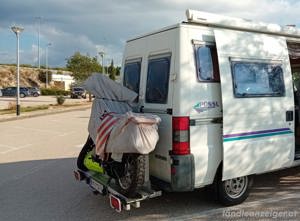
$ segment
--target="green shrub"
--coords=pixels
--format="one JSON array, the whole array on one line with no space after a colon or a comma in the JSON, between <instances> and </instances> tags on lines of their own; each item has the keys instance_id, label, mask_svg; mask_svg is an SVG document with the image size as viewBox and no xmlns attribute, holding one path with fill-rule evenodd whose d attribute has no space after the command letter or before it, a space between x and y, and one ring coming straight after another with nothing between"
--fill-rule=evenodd
<instances>
[{"instance_id":1,"label":"green shrub","mask_svg":"<svg viewBox=\"0 0 300 221\"><path fill-rule=\"evenodd\" d=\"M65 101L65 97L61 95L56 97L57 99L57 103L58 105L62 105Z\"/></svg>"},{"instance_id":2,"label":"green shrub","mask_svg":"<svg viewBox=\"0 0 300 221\"><path fill-rule=\"evenodd\" d=\"M55 96L60 95L67 96L71 93L69 91L61 90L63 89L53 88L41 88L41 94L44 95L57 95Z\"/></svg>"}]
</instances>

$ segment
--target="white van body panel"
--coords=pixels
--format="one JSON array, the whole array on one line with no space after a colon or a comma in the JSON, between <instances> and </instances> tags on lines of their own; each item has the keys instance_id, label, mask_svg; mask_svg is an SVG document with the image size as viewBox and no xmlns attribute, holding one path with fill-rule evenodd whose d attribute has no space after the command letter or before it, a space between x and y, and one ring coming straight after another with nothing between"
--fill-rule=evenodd
<instances>
[{"instance_id":1,"label":"white van body panel","mask_svg":"<svg viewBox=\"0 0 300 221\"><path fill-rule=\"evenodd\" d=\"M192 41L197 41L198 44L213 43L214 41L214 35L212 30L206 27L186 25L180 25L180 44L179 59L180 63L177 77L175 83L173 106L173 116L189 116L191 120L195 120L195 125L190 127L190 146L191 152L194 156L195 172L195 187L201 187L212 183L217 169L222 159L222 135L221 123L216 124L211 122L213 119L222 118L222 105L220 87L220 83L211 83L200 82L197 76L194 47ZM219 105L214 108L205 108L206 102L215 102Z\"/></svg>"},{"instance_id":2,"label":"white van body panel","mask_svg":"<svg viewBox=\"0 0 300 221\"><path fill-rule=\"evenodd\" d=\"M241 176L270 171L280 168L292 166L294 158L294 121L286 122L286 112L294 110L294 103L291 73L286 43L286 39L283 37L273 36L262 34L220 29L214 29L217 46L221 80L223 112L223 180ZM284 75L285 95L278 97L260 97L238 98L234 96L231 60L240 59L247 61L264 62L280 62Z\"/></svg>"},{"instance_id":3,"label":"white van body panel","mask_svg":"<svg viewBox=\"0 0 300 221\"><path fill-rule=\"evenodd\" d=\"M124 56L124 62L131 59L140 57L142 60L140 84L140 89L138 107L143 109L143 112L148 113L152 113L158 115L162 120L159 126L159 131L160 138L154 151L151 153L149 158L150 162L150 174L163 181L170 183L171 181L171 161L169 152L172 148L172 116L166 113L167 108L172 109L173 103L173 93L174 81L178 67L178 44L179 32L177 26L174 26L155 34L149 34L149 36L137 38L129 41L126 46ZM148 62L150 58L160 57L164 57L167 56L171 56L170 71L167 104L147 103L145 99L148 67Z\"/></svg>"},{"instance_id":4,"label":"white van body panel","mask_svg":"<svg viewBox=\"0 0 300 221\"><path fill-rule=\"evenodd\" d=\"M211 21L209 15L206 20L201 19L200 15L190 13L188 18L191 23L184 23L169 27L129 40L126 45L123 60L122 69L128 60L141 59L141 72L139 92L139 101L136 105L138 110L142 110L146 113L156 114L163 119L159 127L159 141L154 151L150 155L150 175L168 183L172 182L171 166L173 162L170 152L173 144L172 117L190 117L189 137L190 151L194 161L194 188L202 187L213 183L218 168L222 164L223 172L223 180L249 175L262 173L298 165L300 161L294 161L295 151L294 120L286 121L286 111L294 111L293 87L289 57L286 43L287 39L295 41L300 39L298 31L281 29L265 24L250 24L251 22L243 20L234 23L229 19L216 19L217 24ZM234 93L231 62L233 59L280 63L283 71L285 91L284 96L270 97L235 98ZM170 73L167 104L146 103L145 98L147 84L148 64L150 58L171 55ZM217 48L220 76L220 82L202 82L197 75L197 67L195 57L195 45L201 45L214 44ZM213 108L209 108L211 103L215 103ZM121 79L123 79L123 71L121 71ZM248 139L238 139L244 136ZM168 108L171 112L167 113Z\"/></svg>"}]
</instances>

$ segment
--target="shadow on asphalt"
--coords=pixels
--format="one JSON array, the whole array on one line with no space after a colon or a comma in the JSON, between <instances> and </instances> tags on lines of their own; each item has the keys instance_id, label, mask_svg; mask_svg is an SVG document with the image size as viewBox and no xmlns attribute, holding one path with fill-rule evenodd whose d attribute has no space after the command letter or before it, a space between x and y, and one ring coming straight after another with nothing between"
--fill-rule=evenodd
<instances>
[{"instance_id":1,"label":"shadow on asphalt","mask_svg":"<svg viewBox=\"0 0 300 221\"><path fill-rule=\"evenodd\" d=\"M285 192L291 193L295 192L300 193L300 167L293 167L295 168L291 168L270 173L258 175L259 176L254 177L254 184L251 191L250 199L255 198L263 198L274 197L275 193L276 195L287 193Z\"/></svg>"},{"instance_id":2,"label":"shadow on asphalt","mask_svg":"<svg viewBox=\"0 0 300 221\"><path fill-rule=\"evenodd\" d=\"M141 203L141 208L123 212L119 214L110 208L108 198L94 195L86 184L75 181L72 173L76 163L76 158L41 160L0 164L0 220L109 220L140 220L167 219L173 217L191 214L218 208L222 208L219 204L215 202L211 193L208 189L201 189L193 192L179 193L163 193L162 197L149 200ZM283 194L299 192L300 188L300 167L288 169L283 171L256 176L254 180L254 184L249 198L246 202L258 201L279 194Z\"/></svg>"}]
</instances>

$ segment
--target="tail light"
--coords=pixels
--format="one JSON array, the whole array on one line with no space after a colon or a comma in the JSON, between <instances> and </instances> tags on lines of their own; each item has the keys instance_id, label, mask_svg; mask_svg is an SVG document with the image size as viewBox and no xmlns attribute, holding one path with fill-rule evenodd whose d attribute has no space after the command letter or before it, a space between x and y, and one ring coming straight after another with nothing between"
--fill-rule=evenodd
<instances>
[{"instance_id":1,"label":"tail light","mask_svg":"<svg viewBox=\"0 0 300 221\"><path fill-rule=\"evenodd\" d=\"M189 121L189 117L174 117L172 118L173 138L173 143L172 154L177 155L186 155L190 154L190 150L189 133L189 129L190 125Z\"/></svg>"},{"instance_id":2,"label":"tail light","mask_svg":"<svg viewBox=\"0 0 300 221\"><path fill-rule=\"evenodd\" d=\"M121 212L122 210L122 204L120 199L115 196L111 194L109 196L110 202L110 206L118 212Z\"/></svg>"}]
</instances>

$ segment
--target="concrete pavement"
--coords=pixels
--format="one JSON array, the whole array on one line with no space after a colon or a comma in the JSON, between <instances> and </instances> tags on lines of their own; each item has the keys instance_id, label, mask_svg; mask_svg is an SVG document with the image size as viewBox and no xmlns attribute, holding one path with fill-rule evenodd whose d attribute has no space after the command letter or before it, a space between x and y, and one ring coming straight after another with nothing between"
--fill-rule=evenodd
<instances>
[{"instance_id":1,"label":"concrete pavement","mask_svg":"<svg viewBox=\"0 0 300 221\"><path fill-rule=\"evenodd\" d=\"M76 111L0 123L0 220L10 221L61 220L103 220L181 220L300 220L299 202L300 196L300 167L274 173L257 176L249 198L245 203L234 207L223 208L212 199L210 192L204 189L186 193L163 193L164 196L140 203L141 208L118 214L110 208L107 197L94 196L86 184L74 181L72 172L76 165L76 158L87 136L87 126L89 118L90 110ZM265 213L273 211L273 217L281 211L296 212L295 216L285 219L258 217L245 217L245 214L251 214L251 211Z\"/></svg>"},{"instance_id":2,"label":"concrete pavement","mask_svg":"<svg viewBox=\"0 0 300 221\"><path fill-rule=\"evenodd\" d=\"M54 96L40 96L38 97L30 97L20 98L21 106L37 106L42 105L57 104L56 97ZM9 104L9 103L13 103L16 102L16 98L14 97L1 97L0 95L0 109L4 109L8 108ZM88 99L71 99L70 96L66 96L66 98L65 103L68 104L80 103L84 103L88 101Z\"/></svg>"},{"instance_id":3,"label":"concrete pavement","mask_svg":"<svg viewBox=\"0 0 300 221\"><path fill-rule=\"evenodd\" d=\"M51 107L49 109L33 111L29 112L20 112L22 113L18 116L16 116L16 113L6 114L0 114L0 122L11 121L23 119L28 118L43 116L55 114L68 112L73 111L90 109L92 104L93 103L88 103L86 104L81 104L77 106L60 106L62 107L56 106L55 108Z\"/></svg>"},{"instance_id":4,"label":"concrete pavement","mask_svg":"<svg viewBox=\"0 0 300 221\"><path fill-rule=\"evenodd\" d=\"M92 103L87 101L89 100L87 99L72 99L68 97L66 97L65 103L63 103L67 105L61 106L49 106L49 109L40 110L28 112L21 112L20 116L16 116L16 113L6 114L0 114L0 122L22 119L27 118L53 114L66 112L78 110L83 110L91 108ZM26 97L21 99L21 106L31 106L29 107L44 105L51 105L57 104L56 97L54 96L40 96L38 97ZM15 98L9 97L0 97L0 109L4 109L8 107L10 102L15 102Z\"/></svg>"}]
</instances>

